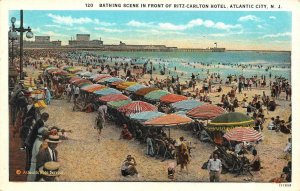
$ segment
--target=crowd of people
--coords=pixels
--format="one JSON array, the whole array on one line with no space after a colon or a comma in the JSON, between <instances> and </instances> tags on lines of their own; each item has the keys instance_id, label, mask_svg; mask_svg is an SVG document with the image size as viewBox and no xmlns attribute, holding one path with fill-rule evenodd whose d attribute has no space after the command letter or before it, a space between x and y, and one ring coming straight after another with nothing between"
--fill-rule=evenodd
<instances>
[{"instance_id":1,"label":"crowd of people","mask_svg":"<svg viewBox=\"0 0 300 191\"><path fill-rule=\"evenodd\" d=\"M67 79L44 72L35 81L36 86L44 90L46 104L51 106L51 99L65 98L69 102L73 101L74 104L73 111L93 112L97 110L97 114L94 127L97 131L99 142L101 139L101 132L105 125L106 120L114 116L118 125L123 126L120 135L120 139L128 140L135 139L146 145L146 154L152 157L167 159L176 159L176 164L179 165L181 170L186 169L188 174L188 165L191 159L191 153L192 145L181 136L178 140L174 140L166 135L162 128L146 131L138 125L128 121L125 116L119 117L115 112L102 103L98 102L96 96L83 94L78 86L69 83ZM214 92L223 92L222 85L227 84L231 86L231 90L225 94L223 94L219 105L229 112L233 112L237 108L244 107L246 113L252 117L255 122L254 129L261 132L266 121L265 112L276 110L276 99L279 99L282 91L286 93L286 100L291 100L291 87L286 79L276 77L274 82L270 82L271 95L262 94L249 98L245 92L257 87L265 88L267 84L265 76L248 78L232 76L223 82L217 74L210 75L201 82L199 82L193 73L190 80L182 84L180 78L168 77L164 80L155 79L143 83L146 85L164 89L170 92L186 96L204 102L212 103L210 95ZM50 116L46 113L40 114L38 109L33 106L36 100L30 96L30 92L25 91L21 81L15 87L11 95L11 117L14 127L20 128L21 136L23 144L22 148L26 150L27 154L27 169L34 170L41 172L52 171L57 172L59 168L59 164L57 159L58 154L55 149L58 143L65 138L65 130L54 127L46 127L45 123ZM120 63L116 63L112 66L103 64L108 61L99 58L87 57L78 57L78 63L88 62L99 63L99 73L108 73L115 76L120 74L120 68L124 69L124 74L123 78L129 80L137 80L137 76L131 73L130 64ZM53 54L46 52L33 55L31 59L26 61L27 65L39 69L43 68L43 63L37 59L44 56L57 58L53 60L49 59L45 61L60 68L63 65L74 65L69 61L67 53L59 54ZM260 160L257 150L250 147L247 148L244 143L235 143L233 147L237 156L240 156L246 149L250 150L253 155L253 159L248 164L252 170L259 171L261 167ZM210 171L210 181L219 181L221 171L225 168L217 153L214 153L208 163L207 169ZM272 119L267 129L274 130L278 132L291 133L291 116L287 123L278 116ZM121 166L121 174L125 176L138 174L136 159L129 154ZM42 181L55 180L50 178L49 173L41 173L34 176L28 176L28 181L34 181L38 180ZM168 175L172 178L175 172L174 168L168 167ZM239 100L237 94L244 94L243 100ZM141 75L147 73L145 67ZM91 71L88 64L86 70ZM161 110L170 112L171 109ZM287 151L291 151L291 147Z\"/></svg>"}]
</instances>

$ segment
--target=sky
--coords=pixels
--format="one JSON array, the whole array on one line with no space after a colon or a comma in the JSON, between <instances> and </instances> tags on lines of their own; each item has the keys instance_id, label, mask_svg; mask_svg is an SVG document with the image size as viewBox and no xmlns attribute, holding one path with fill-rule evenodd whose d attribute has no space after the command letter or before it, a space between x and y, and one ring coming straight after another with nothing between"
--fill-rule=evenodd
<instances>
[{"instance_id":1,"label":"sky","mask_svg":"<svg viewBox=\"0 0 300 191\"><path fill-rule=\"evenodd\" d=\"M45 10L41 11L35 10L24 10L24 27L30 26L34 35L49 35L52 40L61 40L63 45L67 45L69 40L79 34L90 34L92 39L100 39L104 41L104 44L117 44L121 41L127 44L163 45L181 48L202 48L215 47L214 43L217 42L218 47L225 47L226 49L243 50L291 50L291 29L292 23L291 12L277 11L216 11L121 11L117 10L93 11L57 11ZM19 11L9 11L9 19L13 16L17 18L16 26L19 27Z\"/></svg>"}]
</instances>

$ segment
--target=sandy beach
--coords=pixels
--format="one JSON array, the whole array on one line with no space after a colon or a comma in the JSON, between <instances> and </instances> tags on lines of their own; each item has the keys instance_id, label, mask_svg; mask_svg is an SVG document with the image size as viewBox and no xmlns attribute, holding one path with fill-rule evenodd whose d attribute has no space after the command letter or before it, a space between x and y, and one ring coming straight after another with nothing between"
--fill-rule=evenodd
<instances>
[{"instance_id":1,"label":"sandy beach","mask_svg":"<svg viewBox=\"0 0 300 191\"><path fill-rule=\"evenodd\" d=\"M171 181L167 175L167 165L175 160L167 160L162 162L161 158L148 157L146 154L146 146L134 140L118 140L121 132L121 127L116 126L113 121L106 121L105 127L102 131L100 143L97 139L96 131L93 127L96 113L74 112L72 110L73 104L63 99L58 100L53 100L49 106L41 112L49 112L50 117L47 123L50 126L57 126L61 128L74 131L68 134L69 140L65 140L58 145L59 160L62 174L59 178L59 181ZM266 120L264 129L262 133L263 137L263 141L256 145L263 167L259 172L253 172L253 178L249 175L242 175L235 177L235 175L229 173L221 175L221 182L243 182L247 181L260 182L267 182L272 178L279 176L287 162L282 156L284 155L283 151L288 139L292 135L287 135L280 132L269 131L266 126L269 122L271 117L275 117L278 115L283 119L287 120L291 113L290 101L285 101L284 95L276 101L280 106L273 112L268 112L265 110ZM196 148L192 150L191 156L192 156L189 166L189 174L185 170L179 173L179 167L177 167L174 181L179 181L208 182L209 178L208 171L201 169L203 163L207 161L214 148L211 144L201 142L200 140L193 136L192 132L183 130L178 128L171 129L171 137L177 140L180 136L184 136ZM120 167L122 162L128 154L134 156L137 162L138 176L128 177L123 177L120 172ZM227 93L231 87L222 85L223 92L217 93L212 93L209 95L213 104L219 103L223 93ZM251 91L244 91L250 99L256 94L261 94L264 90L268 96L270 93L270 88L256 89L255 88ZM38 71L34 71L29 66L26 70L33 76L37 75ZM144 75L140 82L147 81L150 79L150 75ZM245 113L245 109L240 107L235 111ZM237 94L237 97L241 102L243 94ZM154 75L154 78L164 78L167 76ZM246 155L250 160L252 155Z\"/></svg>"}]
</instances>

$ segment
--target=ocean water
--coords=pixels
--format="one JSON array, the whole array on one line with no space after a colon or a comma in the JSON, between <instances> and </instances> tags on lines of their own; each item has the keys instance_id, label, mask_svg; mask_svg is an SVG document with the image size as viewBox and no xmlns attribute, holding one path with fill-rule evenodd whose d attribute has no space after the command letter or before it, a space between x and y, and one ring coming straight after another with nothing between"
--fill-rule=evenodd
<instances>
[{"instance_id":1,"label":"ocean water","mask_svg":"<svg viewBox=\"0 0 300 191\"><path fill-rule=\"evenodd\" d=\"M271 52L249 51L236 51L214 52L140 52L106 51L98 51L86 52L82 51L70 56L76 59L76 56L81 55L91 54L98 57L106 59L112 57L112 62L129 62L134 59L136 64L142 64L147 61L152 62L155 69L155 73L159 73L165 66L167 74L174 76L184 74L182 75L188 78L192 73L201 77L205 77L209 73L219 73L222 77L226 77L229 75L243 75L246 77L266 75L267 78L271 72L273 76L281 76L290 79L291 73L291 56L290 52ZM149 63L147 67L151 67Z\"/></svg>"}]
</instances>

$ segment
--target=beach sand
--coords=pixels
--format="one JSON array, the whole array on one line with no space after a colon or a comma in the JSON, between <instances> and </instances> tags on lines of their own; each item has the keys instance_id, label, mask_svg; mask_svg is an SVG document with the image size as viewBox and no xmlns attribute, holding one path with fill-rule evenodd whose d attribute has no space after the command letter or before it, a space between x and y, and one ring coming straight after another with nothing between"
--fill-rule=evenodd
<instances>
[{"instance_id":1,"label":"beach sand","mask_svg":"<svg viewBox=\"0 0 300 191\"><path fill-rule=\"evenodd\" d=\"M62 175L59 177L59 181L170 181L167 176L167 171L168 163L175 161L171 160L162 161L146 155L146 145L140 144L136 141L118 140L122 129L110 121L106 121L105 128L103 128L100 142L97 141L97 132L93 127L96 113L72 112L73 103L69 103L65 100L53 100L51 104L41 112L47 112L51 115L47 123L50 126L57 126L61 128L74 131L68 134L69 140L65 140L57 146ZM282 158L284 148L290 135L286 135L279 132L268 131L266 127L269 122L271 117L279 116L286 121L291 113L290 101L285 101L283 97L277 102L280 106L273 112L266 112L266 118L265 127L262 133L264 138L256 147L262 161L262 168L260 172L253 172L254 176L246 175L236 176L229 173L221 175L221 182L245 182L245 178L257 182L268 182L271 178L278 177L281 173L283 167L287 164L286 160ZM203 163L207 161L214 148L211 144L203 143L192 135L192 132L176 128L171 130L171 137L176 139L183 135L196 148L192 150L192 157L189 166L189 173L187 174L186 170L179 172L179 167L177 167L174 181L184 181L209 182L208 171L201 169ZM128 154L134 156L137 162L137 169L140 175L131 177L122 177L120 170L121 164ZM214 104L220 102L221 95L229 91L231 87L223 86L223 92L219 93L211 93L210 97ZM249 99L256 94L262 94L263 90L255 89L251 91L244 91L248 94ZM146 74L141 81L145 81L151 77ZM267 95L271 95L269 89L264 89ZM245 109L239 108L236 110L245 113ZM243 94L237 94L239 101ZM31 75L35 76L38 71L34 71ZM154 75L154 78L158 77L163 78L159 75ZM251 155L246 156L251 159Z\"/></svg>"}]
</instances>

